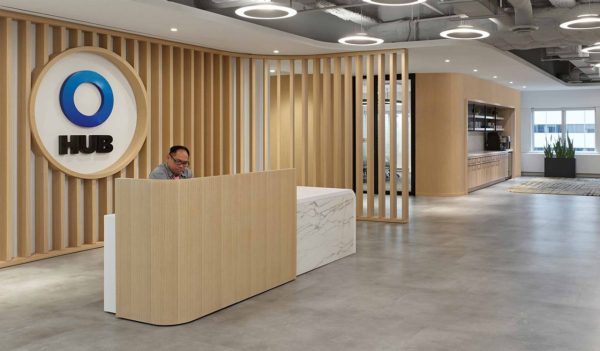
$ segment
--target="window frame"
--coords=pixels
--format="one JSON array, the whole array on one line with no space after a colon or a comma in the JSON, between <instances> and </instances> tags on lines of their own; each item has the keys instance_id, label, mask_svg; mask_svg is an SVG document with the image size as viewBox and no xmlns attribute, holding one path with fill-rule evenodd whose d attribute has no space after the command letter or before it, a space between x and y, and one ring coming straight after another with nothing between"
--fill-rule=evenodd
<instances>
[{"instance_id":1,"label":"window frame","mask_svg":"<svg viewBox=\"0 0 600 351\"><path fill-rule=\"evenodd\" d=\"M530 152L535 153L543 153L543 150L535 150L535 122L535 111L560 111L561 115L562 137L566 137L567 132L567 128L566 117L567 111L594 110L595 132L595 151L575 151L579 154L600 154L600 142L599 135L600 137L599 124L599 112L597 107L569 107L567 108L531 108L530 125Z\"/></svg>"}]
</instances>

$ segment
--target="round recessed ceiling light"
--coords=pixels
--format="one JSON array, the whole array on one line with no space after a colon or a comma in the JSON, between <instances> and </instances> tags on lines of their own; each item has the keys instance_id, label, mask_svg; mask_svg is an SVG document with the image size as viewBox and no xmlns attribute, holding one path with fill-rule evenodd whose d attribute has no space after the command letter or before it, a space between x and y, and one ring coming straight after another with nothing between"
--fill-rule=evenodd
<instances>
[{"instance_id":1,"label":"round recessed ceiling light","mask_svg":"<svg viewBox=\"0 0 600 351\"><path fill-rule=\"evenodd\" d=\"M497 79L498 77L499 76L495 75L494 74L493 79Z\"/></svg>"},{"instance_id":2,"label":"round recessed ceiling light","mask_svg":"<svg viewBox=\"0 0 600 351\"><path fill-rule=\"evenodd\" d=\"M274 55L275 54L279 54L280 51L278 50L273 50Z\"/></svg>"},{"instance_id":3,"label":"round recessed ceiling light","mask_svg":"<svg viewBox=\"0 0 600 351\"><path fill-rule=\"evenodd\" d=\"M339 43L347 45L362 46L366 46L379 45L385 41L382 39L368 36L366 33L358 33L354 35L341 38L338 41Z\"/></svg>"},{"instance_id":4,"label":"round recessed ceiling light","mask_svg":"<svg viewBox=\"0 0 600 351\"><path fill-rule=\"evenodd\" d=\"M510 81L509 84L513 84L513 81Z\"/></svg>"},{"instance_id":5,"label":"round recessed ceiling light","mask_svg":"<svg viewBox=\"0 0 600 351\"><path fill-rule=\"evenodd\" d=\"M473 72L478 72L478 69L473 69Z\"/></svg>"},{"instance_id":6,"label":"round recessed ceiling light","mask_svg":"<svg viewBox=\"0 0 600 351\"><path fill-rule=\"evenodd\" d=\"M261 4L246 6L237 9L235 13L239 16L252 19L279 19L288 18L296 15L297 11L290 7L280 5L270 4Z\"/></svg>"},{"instance_id":7,"label":"round recessed ceiling light","mask_svg":"<svg viewBox=\"0 0 600 351\"><path fill-rule=\"evenodd\" d=\"M577 16L577 19L561 23L560 27L564 29L581 30L592 29L596 29L600 28L600 17L596 14L584 14Z\"/></svg>"},{"instance_id":8,"label":"round recessed ceiling light","mask_svg":"<svg viewBox=\"0 0 600 351\"><path fill-rule=\"evenodd\" d=\"M466 40L470 40L486 38L490 36L489 32L473 28L472 26L468 25L459 25L457 28L441 32L440 35L445 38L451 39Z\"/></svg>"},{"instance_id":9,"label":"round recessed ceiling light","mask_svg":"<svg viewBox=\"0 0 600 351\"><path fill-rule=\"evenodd\" d=\"M594 45L582 49L582 52L589 53L600 53L600 42L597 42L593 44Z\"/></svg>"},{"instance_id":10,"label":"round recessed ceiling light","mask_svg":"<svg viewBox=\"0 0 600 351\"><path fill-rule=\"evenodd\" d=\"M179 30L177 28L173 27L169 29L171 30L169 31L173 32L177 32Z\"/></svg>"},{"instance_id":11,"label":"round recessed ceiling light","mask_svg":"<svg viewBox=\"0 0 600 351\"><path fill-rule=\"evenodd\" d=\"M426 2L426 0L363 0L363 2L376 5L389 6L407 6L414 5Z\"/></svg>"},{"instance_id":12,"label":"round recessed ceiling light","mask_svg":"<svg viewBox=\"0 0 600 351\"><path fill-rule=\"evenodd\" d=\"M523 89L524 87L524 89L528 87L526 86L522 86Z\"/></svg>"},{"instance_id":13,"label":"round recessed ceiling light","mask_svg":"<svg viewBox=\"0 0 600 351\"><path fill-rule=\"evenodd\" d=\"M444 62L448 63L451 61L449 59L445 59Z\"/></svg>"},{"instance_id":14,"label":"round recessed ceiling light","mask_svg":"<svg viewBox=\"0 0 600 351\"><path fill-rule=\"evenodd\" d=\"M276 73L276 70L274 69L270 69L269 72L272 73Z\"/></svg>"}]
</instances>

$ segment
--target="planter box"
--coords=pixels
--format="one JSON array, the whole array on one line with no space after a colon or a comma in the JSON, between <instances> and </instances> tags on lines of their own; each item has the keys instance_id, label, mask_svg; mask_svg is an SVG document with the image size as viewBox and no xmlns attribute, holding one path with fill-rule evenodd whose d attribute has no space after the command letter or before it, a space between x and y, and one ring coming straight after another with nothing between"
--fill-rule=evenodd
<instances>
[{"instance_id":1,"label":"planter box","mask_svg":"<svg viewBox=\"0 0 600 351\"><path fill-rule=\"evenodd\" d=\"M544 158L544 177L553 177L576 178L576 158Z\"/></svg>"}]
</instances>

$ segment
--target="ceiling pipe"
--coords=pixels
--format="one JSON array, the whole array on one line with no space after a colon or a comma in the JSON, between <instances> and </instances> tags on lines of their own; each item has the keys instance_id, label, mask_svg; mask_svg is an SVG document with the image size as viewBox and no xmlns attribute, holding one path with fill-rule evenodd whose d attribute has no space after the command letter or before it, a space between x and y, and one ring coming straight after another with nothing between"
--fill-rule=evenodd
<instances>
[{"instance_id":1,"label":"ceiling pipe","mask_svg":"<svg viewBox=\"0 0 600 351\"><path fill-rule=\"evenodd\" d=\"M554 7L561 8L571 8L576 6L576 1L574 0L550 0L550 2Z\"/></svg>"},{"instance_id":2,"label":"ceiling pipe","mask_svg":"<svg viewBox=\"0 0 600 351\"><path fill-rule=\"evenodd\" d=\"M513 7L515 12L515 26L519 27L520 26L532 26L533 12L532 5L530 0L508 0Z\"/></svg>"}]
</instances>

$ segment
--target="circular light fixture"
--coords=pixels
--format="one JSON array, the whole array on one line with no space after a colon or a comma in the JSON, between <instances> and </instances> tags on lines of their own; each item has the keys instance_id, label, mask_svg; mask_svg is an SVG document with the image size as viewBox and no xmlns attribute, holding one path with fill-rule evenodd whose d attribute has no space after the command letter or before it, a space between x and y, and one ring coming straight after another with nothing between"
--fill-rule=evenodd
<instances>
[{"instance_id":1,"label":"circular light fixture","mask_svg":"<svg viewBox=\"0 0 600 351\"><path fill-rule=\"evenodd\" d=\"M596 68L600 68L600 63L598 63L593 66Z\"/></svg>"},{"instance_id":2,"label":"circular light fixture","mask_svg":"<svg viewBox=\"0 0 600 351\"><path fill-rule=\"evenodd\" d=\"M478 69L473 69L473 72L478 72Z\"/></svg>"},{"instance_id":3,"label":"circular light fixture","mask_svg":"<svg viewBox=\"0 0 600 351\"><path fill-rule=\"evenodd\" d=\"M368 46L379 45L385 41L382 39L368 36L366 33L358 33L354 35L341 38L338 41L339 43L347 45L362 46Z\"/></svg>"},{"instance_id":4,"label":"circular light fixture","mask_svg":"<svg viewBox=\"0 0 600 351\"><path fill-rule=\"evenodd\" d=\"M440 36L450 39L465 40L469 40L480 39L485 38L490 36L489 32L473 28L472 26L468 25L459 25L457 28L449 30L444 31L440 33Z\"/></svg>"},{"instance_id":5,"label":"circular light fixture","mask_svg":"<svg viewBox=\"0 0 600 351\"><path fill-rule=\"evenodd\" d=\"M169 31L173 32L177 32L179 30L177 28L173 27L169 29L171 30Z\"/></svg>"},{"instance_id":6,"label":"circular light fixture","mask_svg":"<svg viewBox=\"0 0 600 351\"><path fill-rule=\"evenodd\" d=\"M499 76L495 75L494 74L493 79L497 79L498 77Z\"/></svg>"},{"instance_id":7,"label":"circular light fixture","mask_svg":"<svg viewBox=\"0 0 600 351\"><path fill-rule=\"evenodd\" d=\"M513 84L513 81L510 81L509 84Z\"/></svg>"},{"instance_id":8,"label":"circular light fixture","mask_svg":"<svg viewBox=\"0 0 600 351\"><path fill-rule=\"evenodd\" d=\"M269 72L272 73L276 73L276 70L274 69L270 69Z\"/></svg>"},{"instance_id":9,"label":"circular light fixture","mask_svg":"<svg viewBox=\"0 0 600 351\"><path fill-rule=\"evenodd\" d=\"M235 11L236 15L247 18L264 20L271 19L280 19L292 17L296 15L297 11L290 7L280 5L270 4L261 4L246 6L239 8Z\"/></svg>"},{"instance_id":10,"label":"circular light fixture","mask_svg":"<svg viewBox=\"0 0 600 351\"><path fill-rule=\"evenodd\" d=\"M273 50L274 55L275 54L279 54L280 51L278 50Z\"/></svg>"},{"instance_id":11,"label":"circular light fixture","mask_svg":"<svg viewBox=\"0 0 600 351\"><path fill-rule=\"evenodd\" d=\"M523 89L527 88L527 86L522 86Z\"/></svg>"},{"instance_id":12,"label":"circular light fixture","mask_svg":"<svg viewBox=\"0 0 600 351\"><path fill-rule=\"evenodd\" d=\"M448 63L451 61L449 59L445 59L444 62Z\"/></svg>"},{"instance_id":13,"label":"circular light fixture","mask_svg":"<svg viewBox=\"0 0 600 351\"><path fill-rule=\"evenodd\" d=\"M589 53L600 53L600 42L597 42L593 44L594 45L582 49L582 52Z\"/></svg>"},{"instance_id":14,"label":"circular light fixture","mask_svg":"<svg viewBox=\"0 0 600 351\"><path fill-rule=\"evenodd\" d=\"M376 5L387 6L409 6L418 4L426 2L428 0L363 0L363 2Z\"/></svg>"},{"instance_id":15,"label":"circular light fixture","mask_svg":"<svg viewBox=\"0 0 600 351\"><path fill-rule=\"evenodd\" d=\"M584 14L577 16L577 19L561 23L560 27L564 29L581 30L592 29L596 29L600 28L600 17L596 14Z\"/></svg>"}]
</instances>

